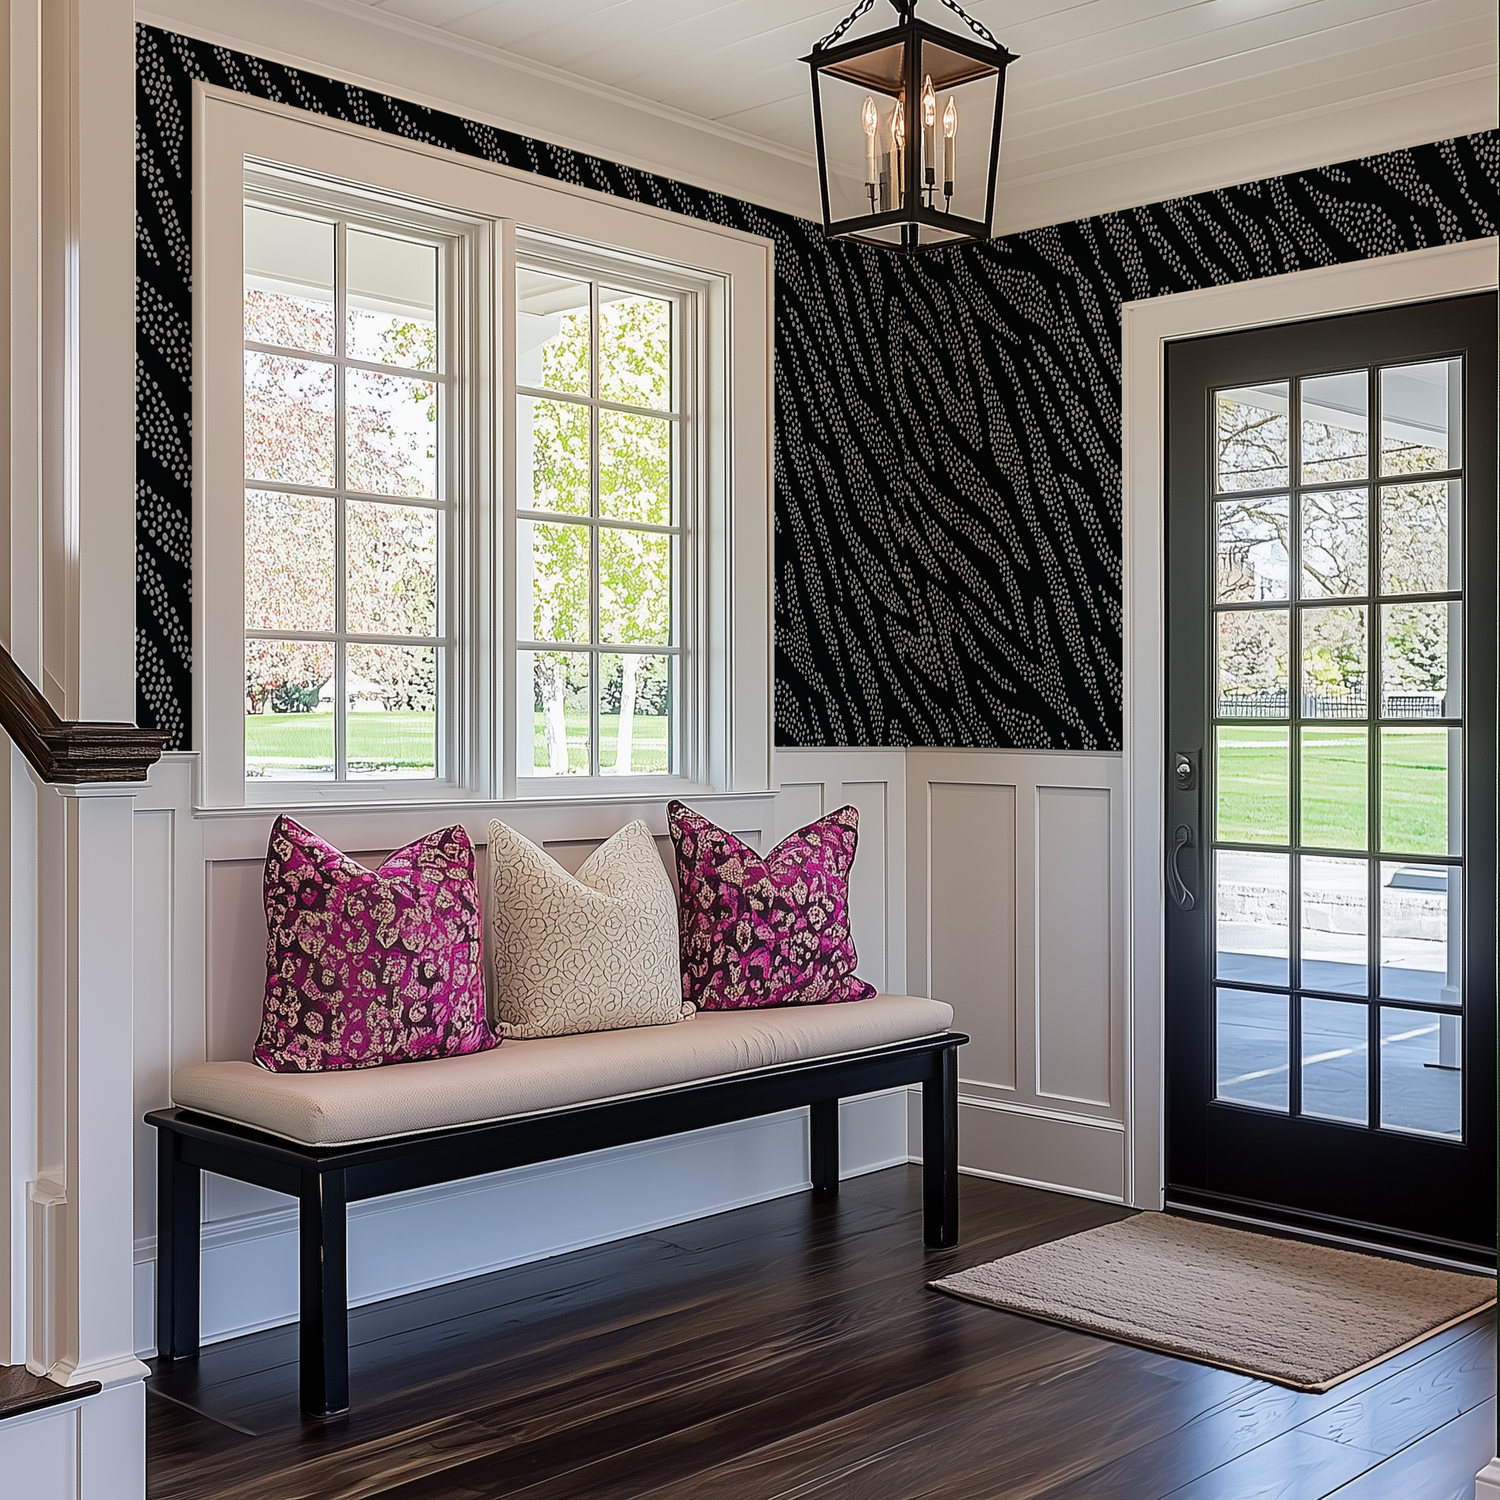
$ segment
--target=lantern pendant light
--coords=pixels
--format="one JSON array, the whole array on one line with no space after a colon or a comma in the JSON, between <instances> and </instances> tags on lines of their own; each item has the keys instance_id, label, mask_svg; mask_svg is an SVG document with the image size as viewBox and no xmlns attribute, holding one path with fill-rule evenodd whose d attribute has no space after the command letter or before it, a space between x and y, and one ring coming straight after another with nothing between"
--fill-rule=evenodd
<instances>
[{"instance_id":1,"label":"lantern pendant light","mask_svg":"<svg viewBox=\"0 0 1500 1500\"><path fill-rule=\"evenodd\" d=\"M916 19L916 0L888 0L899 16L896 26L846 42L846 33L876 2L860 0L853 11L803 59L811 68L819 173L825 232L830 237L848 237L910 252L991 237L1006 67L1017 59L953 0L940 0L966 24L969 35Z\"/></svg>"}]
</instances>

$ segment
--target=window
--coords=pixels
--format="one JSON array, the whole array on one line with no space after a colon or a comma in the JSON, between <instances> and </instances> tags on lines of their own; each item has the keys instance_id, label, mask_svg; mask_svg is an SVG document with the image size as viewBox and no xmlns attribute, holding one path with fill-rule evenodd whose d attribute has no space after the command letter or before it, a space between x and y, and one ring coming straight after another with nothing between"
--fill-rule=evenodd
<instances>
[{"instance_id":1,"label":"window","mask_svg":"<svg viewBox=\"0 0 1500 1500\"><path fill-rule=\"evenodd\" d=\"M684 413L684 332L693 326L691 295L630 283L619 270L608 280L553 262L530 260L517 270L517 589L517 772L522 777L671 774L680 768L677 728L683 676L685 533L691 511L682 461L694 432Z\"/></svg>"},{"instance_id":2,"label":"window","mask_svg":"<svg viewBox=\"0 0 1500 1500\"><path fill-rule=\"evenodd\" d=\"M766 240L202 85L194 191L194 726L204 807L480 802L697 791L761 792L770 782L770 483L771 247Z\"/></svg>"},{"instance_id":3,"label":"window","mask_svg":"<svg viewBox=\"0 0 1500 1500\"><path fill-rule=\"evenodd\" d=\"M454 491L446 418L453 378L444 307L450 243L410 225L353 217L260 191L246 201L244 282L245 774L250 779L436 778L447 760L443 720L449 659L445 561Z\"/></svg>"}]
</instances>

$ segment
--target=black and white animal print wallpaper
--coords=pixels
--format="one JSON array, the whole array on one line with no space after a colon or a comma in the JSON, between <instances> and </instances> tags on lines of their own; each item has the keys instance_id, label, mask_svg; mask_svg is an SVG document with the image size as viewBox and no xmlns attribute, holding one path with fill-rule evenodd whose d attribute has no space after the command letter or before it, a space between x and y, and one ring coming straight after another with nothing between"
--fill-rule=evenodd
<instances>
[{"instance_id":1,"label":"black and white animal print wallpaper","mask_svg":"<svg viewBox=\"0 0 1500 1500\"><path fill-rule=\"evenodd\" d=\"M782 746L1119 747L1122 716L1120 304L1124 301L1487 236L1500 218L1500 134L1489 132L1042 229L915 260L823 238L821 226L504 131L142 25L138 30L138 718L187 748L190 734L191 84L197 79L760 234L776 241L776 738Z\"/></svg>"}]
</instances>

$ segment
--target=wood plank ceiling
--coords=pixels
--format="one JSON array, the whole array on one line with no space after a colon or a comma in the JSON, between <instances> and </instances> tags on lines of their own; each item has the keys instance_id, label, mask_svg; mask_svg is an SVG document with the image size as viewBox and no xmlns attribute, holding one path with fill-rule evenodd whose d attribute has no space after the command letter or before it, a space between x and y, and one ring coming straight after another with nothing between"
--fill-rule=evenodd
<instances>
[{"instance_id":1,"label":"wood plank ceiling","mask_svg":"<svg viewBox=\"0 0 1500 1500\"><path fill-rule=\"evenodd\" d=\"M1001 184L1013 191L1086 174L1108 198L1104 183L1122 183L1150 158L1220 141L1229 182L1236 138L1274 128L1302 142L1307 165L1347 155L1337 117L1377 105L1410 119L1411 138L1371 141L1374 150L1494 123L1497 40L1495 0L971 0L970 10L1023 60L1010 71ZM376 14L440 31L455 41L500 52L704 121L804 164L812 158L807 69L797 61L852 5L793 0L358 0ZM860 28L888 24L895 13L881 0ZM939 23L955 19L932 0L923 7ZM1307 141L1321 133L1329 142L1324 156Z\"/></svg>"}]
</instances>

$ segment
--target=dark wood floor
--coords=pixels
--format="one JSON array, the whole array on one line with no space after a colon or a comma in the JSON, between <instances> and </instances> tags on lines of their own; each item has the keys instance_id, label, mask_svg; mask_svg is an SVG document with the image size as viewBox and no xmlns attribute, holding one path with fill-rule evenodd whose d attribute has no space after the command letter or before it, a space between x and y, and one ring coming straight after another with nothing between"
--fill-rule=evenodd
<instances>
[{"instance_id":1,"label":"dark wood floor","mask_svg":"<svg viewBox=\"0 0 1500 1500\"><path fill-rule=\"evenodd\" d=\"M1475 1474L1495 1451L1495 1341L1492 1315L1483 1314L1323 1396L1310 1396L957 1301L926 1289L928 1278L1124 1216L1106 1205L965 1177L961 1245L955 1252L922 1251L918 1169L898 1168L846 1183L838 1203L790 1198L361 1309L351 1319L351 1413L319 1423L297 1411L295 1330L281 1329L210 1347L198 1360L157 1367L148 1385L148 1495L241 1500L378 1496L414 1500L652 1496L656 1500L793 1500L1026 1497L1030 1500L1231 1500L1249 1496L1296 1500L1470 1500Z\"/></svg>"}]
</instances>

